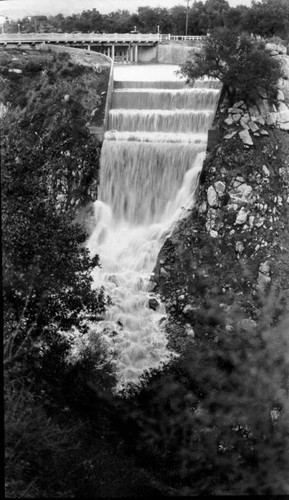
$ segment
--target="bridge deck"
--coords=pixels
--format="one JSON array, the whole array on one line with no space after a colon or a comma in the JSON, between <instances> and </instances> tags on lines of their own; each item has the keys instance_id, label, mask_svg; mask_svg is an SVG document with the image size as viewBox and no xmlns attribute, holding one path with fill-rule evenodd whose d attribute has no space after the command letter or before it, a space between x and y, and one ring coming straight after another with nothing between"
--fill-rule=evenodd
<instances>
[{"instance_id":1,"label":"bridge deck","mask_svg":"<svg viewBox=\"0 0 289 500\"><path fill-rule=\"evenodd\" d=\"M207 37L201 36L173 36L169 34L161 34L121 33L115 33L109 34L105 33L101 34L97 33L2 33L0 36L0 44L11 44L26 43L30 44L39 43L79 43L102 44L124 43L135 44L156 44L165 41L175 41L179 40L191 42L192 41L201 41Z\"/></svg>"},{"instance_id":2,"label":"bridge deck","mask_svg":"<svg viewBox=\"0 0 289 500\"><path fill-rule=\"evenodd\" d=\"M90 43L116 43L120 42L122 43L126 42L131 43L158 43L160 40L160 34L121 34L117 33L109 34L83 33L20 33L16 34L8 33L6 34L0 34L0 43L37 43L48 42L67 43L76 42L83 43L81 42Z\"/></svg>"}]
</instances>

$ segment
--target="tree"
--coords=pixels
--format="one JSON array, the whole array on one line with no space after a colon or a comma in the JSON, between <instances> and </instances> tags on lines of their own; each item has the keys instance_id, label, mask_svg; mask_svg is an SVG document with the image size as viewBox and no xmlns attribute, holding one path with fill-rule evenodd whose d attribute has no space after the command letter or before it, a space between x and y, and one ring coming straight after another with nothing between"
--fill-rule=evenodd
<instances>
[{"instance_id":1,"label":"tree","mask_svg":"<svg viewBox=\"0 0 289 500\"><path fill-rule=\"evenodd\" d=\"M287 0L263 0L260 2L253 1L252 8L247 10L243 19L243 28L250 32L269 37L276 36L283 37L288 40L289 28L289 4Z\"/></svg>"},{"instance_id":2,"label":"tree","mask_svg":"<svg viewBox=\"0 0 289 500\"><path fill-rule=\"evenodd\" d=\"M224 90L227 94L231 104L236 98L254 100L258 96L258 92L266 92L270 100L276 99L278 81L281 77L282 73L279 61L271 57L265 50L265 45L263 41L258 41L244 33L239 33L233 30L226 28L221 28L213 32L207 39L203 47L200 52L191 56L181 67L180 73L187 77L187 82L192 83L195 79L207 76L218 79L223 85Z\"/></svg>"}]
</instances>

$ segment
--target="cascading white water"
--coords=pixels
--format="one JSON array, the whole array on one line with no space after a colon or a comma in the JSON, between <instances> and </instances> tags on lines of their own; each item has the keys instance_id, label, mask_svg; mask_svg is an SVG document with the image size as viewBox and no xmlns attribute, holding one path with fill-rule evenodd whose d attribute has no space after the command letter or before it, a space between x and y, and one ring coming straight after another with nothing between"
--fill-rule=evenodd
<instances>
[{"instance_id":1,"label":"cascading white water","mask_svg":"<svg viewBox=\"0 0 289 500\"><path fill-rule=\"evenodd\" d=\"M149 307L149 300L152 296L148 287L150 275L155 264L159 250L174 221L181 216L184 206L192 203L205 153L208 129L212 121L220 90L212 88L186 88L184 81L177 80L173 73L162 89L160 81L138 81L134 86L131 77L126 89L124 81L117 84L109 117L110 130L106 134L101 153L99 199L94 205L95 213L95 228L87 243L92 255L99 254L102 268L95 268L93 275L95 287L103 285L112 302L107 311L104 319L92 327L107 340L108 344L117 354L118 389L129 382L136 383L144 370L158 367L174 355L167 347L167 339L165 331L165 309L162 303L155 311ZM134 67L134 72L138 75L138 67Z\"/></svg>"}]
</instances>

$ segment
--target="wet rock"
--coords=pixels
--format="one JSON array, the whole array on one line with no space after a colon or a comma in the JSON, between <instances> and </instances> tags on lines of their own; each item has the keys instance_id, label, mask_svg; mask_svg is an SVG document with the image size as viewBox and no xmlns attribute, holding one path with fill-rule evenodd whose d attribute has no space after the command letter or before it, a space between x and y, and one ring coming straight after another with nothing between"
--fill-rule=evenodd
<instances>
[{"instance_id":1,"label":"wet rock","mask_svg":"<svg viewBox=\"0 0 289 500\"><path fill-rule=\"evenodd\" d=\"M213 186L211 186L208 188L207 195L207 200L210 207L218 207L219 205L218 197L216 192Z\"/></svg>"},{"instance_id":2,"label":"wet rock","mask_svg":"<svg viewBox=\"0 0 289 500\"><path fill-rule=\"evenodd\" d=\"M247 219L248 213L243 206L239 211L237 215L235 223L239 225L241 225L245 223Z\"/></svg>"},{"instance_id":3,"label":"wet rock","mask_svg":"<svg viewBox=\"0 0 289 500\"><path fill-rule=\"evenodd\" d=\"M159 308L160 304L158 300L154 297L150 297L152 298L149 298L148 304L149 308L155 311Z\"/></svg>"},{"instance_id":4,"label":"wet rock","mask_svg":"<svg viewBox=\"0 0 289 500\"><path fill-rule=\"evenodd\" d=\"M152 292L154 289L155 291L155 289L157 285L157 283L153 281L150 281L147 286L147 290L148 292Z\"/></svg>"},{"instance_id":5,"label":"wet rock","mask_svg":"<svg viewBox=\"0 0 289 500\"><path fill-rule=\"evenodd\" d=\"M239 132L239 136L242 141L244 145L248 145L250 146L254 144L249 132L250 131L243 129L245 130L243 130Z\"/></svg>"}]
</instances>

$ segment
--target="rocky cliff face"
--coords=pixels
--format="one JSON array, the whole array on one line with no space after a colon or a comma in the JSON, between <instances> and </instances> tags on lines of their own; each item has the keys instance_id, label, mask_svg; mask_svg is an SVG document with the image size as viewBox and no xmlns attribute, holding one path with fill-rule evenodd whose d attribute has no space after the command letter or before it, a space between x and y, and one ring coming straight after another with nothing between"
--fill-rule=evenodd
<instances>
[{"instance_id":1,"label":"rocky cliff face","mask_svg":"<svg viewBox=\"0 0 289 500\"><path fill-rule=\"evenodd\" d=\"M223 102L216 117L221 137L216 147L207 155L203 168L196 205L177 226L162 248L152 279L157 283L157 289L165 301L173 324L179 323L178 335L185 337L204 336L222 329L230 332L238 310L240 328L250 331L260 316L260 303L271 295L270 303L279 301L280 295L289 299L289 231L288 218L289 196L289 136L288 81L286 77L280 84L278 103L272 106L263 94L254 107L237 101L231 109ZM283 54L283 61L289 62L289 58Z\"/></svg>"}]
</instances>

